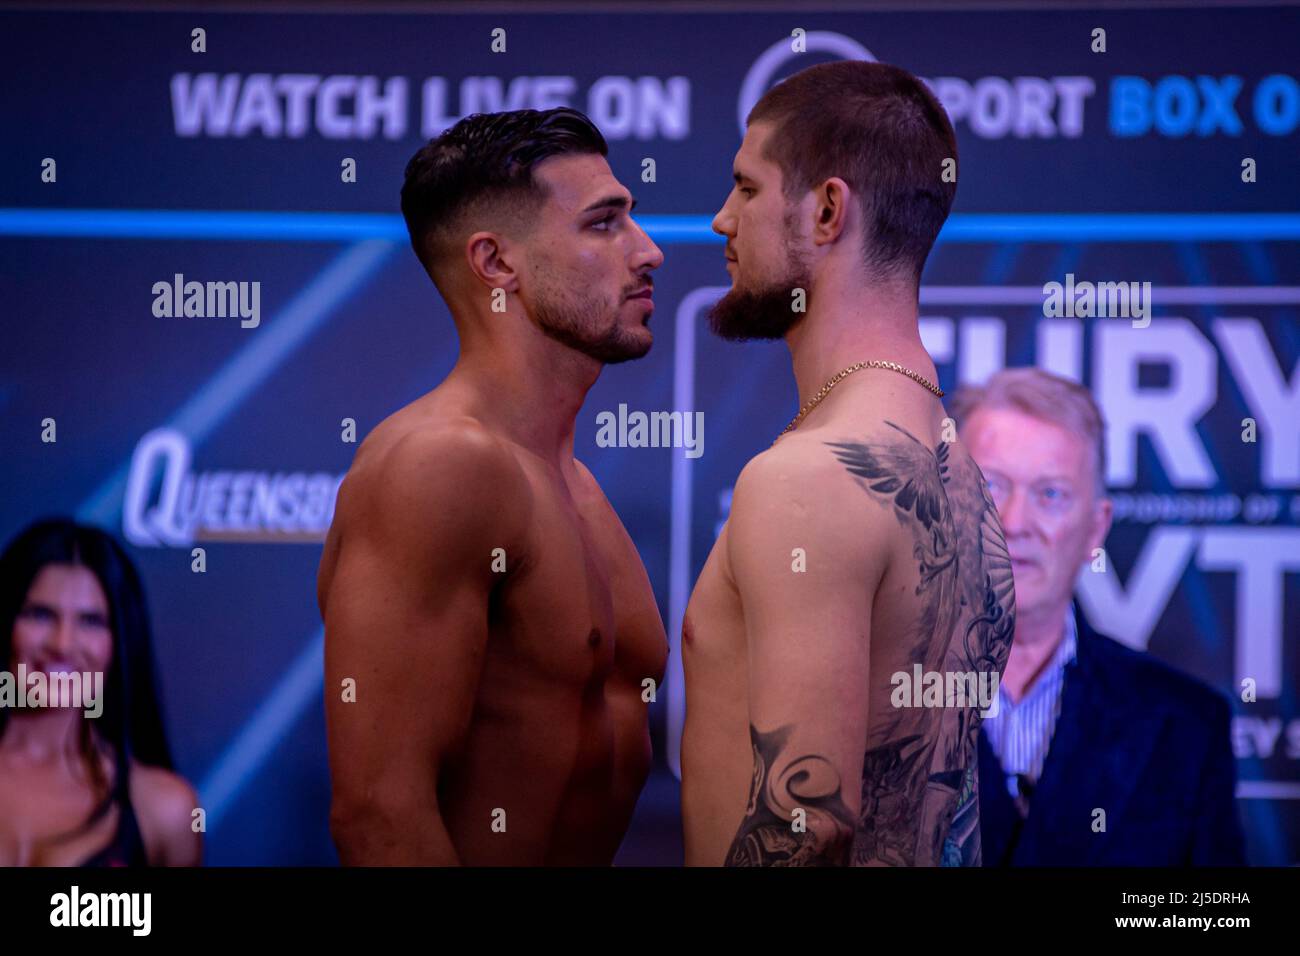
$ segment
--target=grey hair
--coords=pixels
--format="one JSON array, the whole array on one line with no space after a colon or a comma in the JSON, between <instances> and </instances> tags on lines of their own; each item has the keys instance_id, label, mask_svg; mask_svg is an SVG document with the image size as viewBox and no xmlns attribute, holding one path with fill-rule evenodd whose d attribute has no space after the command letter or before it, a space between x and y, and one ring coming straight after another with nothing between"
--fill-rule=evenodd
<instances>
[{"instance_id":1,"label":"grey hair","mask_svg":"<svg viewBox=\"0 0 1300 956\"><path fill-rule=\"evenodd\" d=\"M1093 456L1097 495L1102 498L1106 495L1105 421L1091 391L1079 383L1035 367L1004 369L995 373L982 385L963 385L948 399L947 410L960 429L980 408L1001 408L1014 410L1057 426L1085 440L1094 452Z\"/></svg>"}]
</instances>

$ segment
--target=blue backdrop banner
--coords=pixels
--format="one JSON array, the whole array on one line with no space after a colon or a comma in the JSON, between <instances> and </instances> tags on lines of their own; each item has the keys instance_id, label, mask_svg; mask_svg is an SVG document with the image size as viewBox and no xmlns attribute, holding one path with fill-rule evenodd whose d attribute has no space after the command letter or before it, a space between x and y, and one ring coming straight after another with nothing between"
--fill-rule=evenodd
<instances>
[{"instance_id":1,"label":"blue backdrop banner","mask_svg":"<svg viewBox=\"0 0 1300 956\"><path fill-rule=\"evenodd\" d=\"M1036 364L1087 383L1108 419L1107 481L1117 508L1105 572L1080 575L1079 599L1094 627L1205 680L1232 700L1240 802L1252 863L1300 861L1300 188L1300 12L1294 9L807 12L757 12L320 13L15 11L0 13L0 241L4 342L0 355L0 442L6 467L0 531L6 539L37 515L66 512L108 528L126 543L148 586L172 746L208 813L207 861L220 864L333 863L321 686L323 634L315 602L315 575L337 488L357 446L344 439L349 418L359 434L439 382L452 366L457 344L447 311L410 250L397 205L404 164L423 142L469 112L570 105L586 111L609 139L611 168L639 200L638 217L667 255L656 277L655 347L644 360L606 369L578 419L577 452L602 484L644 558L674 644L670 678L652 710L661 781L647 793L621 862L638 862L637 828L676 812L670 781L683 714L676 637L688 592L727 513L731 486L744 463L771 442L796 409L785 346L718 342L702 326L703 311L727 286L720 241L708 224L731 187L731 164L749 107L776 81L807 65L839 58L882 59L924 77L948 109L960 141L961 177L955 210L923 276L921 330L947 390L1008 365ZM604 447L601 422L677 410L699 423L692 448ZM1086 283L1149 283L1151 312L1142 319L1097 318L1066 306ZM219 317L187 316L188 283L231 283ZM193 547L206 548L206 573L191 572Z\"/></svg>"}]
</instances>

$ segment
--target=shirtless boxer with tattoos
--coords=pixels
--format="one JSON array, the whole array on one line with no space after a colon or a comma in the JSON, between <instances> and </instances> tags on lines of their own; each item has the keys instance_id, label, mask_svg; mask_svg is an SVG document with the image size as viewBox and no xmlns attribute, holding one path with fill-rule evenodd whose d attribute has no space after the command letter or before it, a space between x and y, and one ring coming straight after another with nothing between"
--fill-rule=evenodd
<instances>
[{"instance_id":1,"label":"shirtless boxer with tattoos","mask_svg":"<svg viewBox=\"0 0 1300 956\"><path fill-rule=\"evenodd\" d=\"M880 63L839 62L810 67L774 87L755 105L733 167L734 187L712 225L724 237L732 287L710 313L711 328L725 339L785 339L791 353L801 410L791 428L743 469L734 488L731 511L688 604L682 637L687 711L682 744L682 796L687 863L704 865L979 865L977 732L981 706L978 692L922 707L899 691L898 675L971 675L970 688L1001 672L1010 651L1014 614L1012 578L1001 527L981 474L945 418L935 369L918 332L918 290L921 270L955 195L956 142L944 109L915 77Z\"/></svg>"}]
</instances>

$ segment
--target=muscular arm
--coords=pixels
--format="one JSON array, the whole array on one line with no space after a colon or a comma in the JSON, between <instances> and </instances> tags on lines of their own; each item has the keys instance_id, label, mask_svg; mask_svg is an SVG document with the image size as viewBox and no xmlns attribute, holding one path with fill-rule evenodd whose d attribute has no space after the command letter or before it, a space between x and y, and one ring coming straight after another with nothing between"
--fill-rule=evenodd
<instances>
[{"instance_id":1,"label":"muscular arm","mask_svg":"<svg viewBox=\"0 0 1300 956\"><path fill-rule=\"evenodd\" d=\"M432 436L410 434L351 474L341 493L333 544L338 550L328 594L321 595L326 637L326 709L332 788L331 829L344 865L454 864L460 861L438 808L439 774L461 745L469 727L487 641L489 592L501 576L491 571L492 551L499 546L514 554L528 496L525 481L510 453L474 426L448 427ZM355 679L355 701L345 700L342 690L346 678Z\"/></svg>"},{"instance_id":2,"label":"muscular arm","mask_svg":"<svg viewBox=\"0 0 1300 956\"><path fill-rule=\"evenodd\" d=\"M870 621L873 597L884 567L884 555L873 552L862 506L850 517L843 506L846 491L855 492L822 453L811 465L794 452L769 452L749 464L736 483L729 526L729 562L743 604L748 652L748 688L754 775L744 816L726 859L727 865L843 865L849 862L860 801L860 783L867 724ZM799 570L797 549L803 549L807 570Z\"/></svg>"}]
</instances>

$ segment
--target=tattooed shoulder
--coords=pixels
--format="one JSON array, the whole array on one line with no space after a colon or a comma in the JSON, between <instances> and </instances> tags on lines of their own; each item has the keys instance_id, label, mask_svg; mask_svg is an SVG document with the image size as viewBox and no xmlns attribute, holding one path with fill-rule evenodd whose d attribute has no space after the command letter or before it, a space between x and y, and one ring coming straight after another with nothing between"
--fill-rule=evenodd
<instances>
[{"instance_id":1,"label":"tattooed shoulder","mask_svg":"<svg viewBox=\"0 0 1300 956\"><path fill-rule=\"evenodd\" d=\"M888 611L890 621L909 621L903 633L880 638L899 641L906 657L926 673L983 680L986 688L1004 667L1014 629L1014 596L1010 565L999 519L979 470L959 443L925 444L903 426L887 421L884 429L866 439L827 442L830 451L874 505L889 507L910 541L915 587ZM890 707L884 676L873 677L872 723L864 749L861 809L857 819L852 858L855 863L979 865L979 841L976 737L981 711L980 700L948 699L939 707Z\"/></svg>"}]
</instances>

